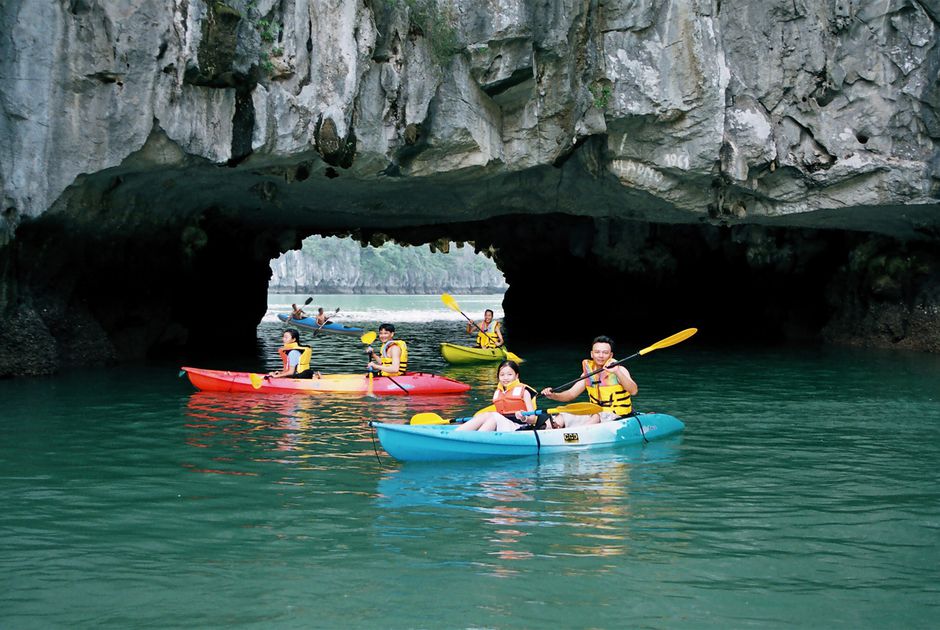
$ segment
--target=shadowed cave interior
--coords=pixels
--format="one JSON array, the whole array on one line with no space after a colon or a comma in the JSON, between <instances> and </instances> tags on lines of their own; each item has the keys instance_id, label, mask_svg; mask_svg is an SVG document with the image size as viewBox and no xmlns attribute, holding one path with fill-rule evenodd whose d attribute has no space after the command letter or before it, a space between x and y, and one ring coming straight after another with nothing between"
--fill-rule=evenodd
<instances>
[{"instance_id":1,"label":"shadowed cave interior","mask_svg":"<svg viewBox=\"0 0 940 630\"><path fill-rule=\"evenodd\" d=\"M174 357L202 349L248 355L256 350L256 324L265 312L270 261L311 235L347 236L375 246L390 241L412 245L465 242L493 257L509 283L503 307L514 344L548 344L560 334L583 343L602 331L638 344L692 325L701 329L703 341L721 343L831 342L936 351L940 284L937 278L936 224L914 222L914 235L799 225L775 225L721 217L681 215L640 196L625 194L616 183L582 177L570 185L559 185L569 164L487 180L478 178L402 179L382 177L368 181L335 175L322 163L302 161L289 167L256 165L227 168L200 164L155 170L124 167L80 178L46 214L20 224L13 239L3 248L3 331L0 335L0 375L43 374L65 367L153 357Z\"/></svg>"}]
</instances>

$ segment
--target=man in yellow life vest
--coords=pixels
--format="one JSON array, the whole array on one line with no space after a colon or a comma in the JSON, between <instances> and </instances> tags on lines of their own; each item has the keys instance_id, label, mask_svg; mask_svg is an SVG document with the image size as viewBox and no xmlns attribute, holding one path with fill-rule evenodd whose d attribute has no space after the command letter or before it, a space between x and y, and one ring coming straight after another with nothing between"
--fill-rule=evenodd
<instances>
[{"instance_id":1,"label":"man in yellow life vest","mask_svg":"<svg viewBox=\"0 0 940 630\"><path fill-rule=\"evenodd\" d=\"M388 323L382 323L378 330L378 338L383 343L378 354L379 362L374 361L375 353L371 345L365 350L371 361L365 366L368 370L376 372L380 376L396 376L405 374L407 370L408 355L407 344L401 340L394 339L395 331L395 325Z\"/></svg>"},{"instance_id":2,"label":"man in yellow life vest","mask_svg":"<svg viewBox=\"0 0 940 630\"><path fill-rule=\"evenodd\" d=\"M319 374L312 371L310 365L312 353L312 347L300 345L299 340L299 332L294 329L286 329L282 336L283 346L277 350L282 360L282 370L268 373L265 378L311 378L315 376L319 379Z\"/></svg>"},{"instance_id":3,"label":"man in yellow life vest","mask_svg":"<svg viewBox=\"0 0 940 630\"><path fill-rule=\"evenodd\" d=\"M582 362L582 375L585 376L569 389L562 392L555 392L550 388L546 388L540 393L549 399L561 402L570 402L583 392L587 392L590 401L604 408L600 413L587 416L561 413L553 417L555 427L572 427L597 423L631 415L633 412L631 396L637 393L638 387L627 369L622 365L612 366L608 370L605 366L615 362L613 355L613 340L606 336L597 336L592 343L591 358ZM600 373L588 376L593 371L604 368Z\"/></svg>"},{"instance_id":4,"label":"man in yellow life vest","mask_svg":"<svg viewBox=\"0 0 940 630\"><path fill-rule=\"evenodd\" d=\"M491 348L504 346L504 342L500 327L500 323L494 320L494 312L490 309L486 309L484 315L484 320L478 323L472 321L467 323L466 331L469 335L476 333L476 343L479 348Z\"/></svg>"}]
</instances>

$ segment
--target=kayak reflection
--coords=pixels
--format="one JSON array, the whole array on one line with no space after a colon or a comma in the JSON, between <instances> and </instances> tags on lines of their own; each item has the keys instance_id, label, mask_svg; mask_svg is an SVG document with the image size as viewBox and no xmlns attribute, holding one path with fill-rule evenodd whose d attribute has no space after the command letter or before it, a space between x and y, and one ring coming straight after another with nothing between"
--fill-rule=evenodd
<instances>
[{"instance_id":1,"label":"kayak reflection","mask_svg":"<svg viewBox=\"0 0 940 630\"><path fill-rule=\"evenodd\" d=\"M562 457L549 457L541 459L488 460L485 465L472 461L410 463L385 472L378 482L376 503L381 507L398 509L403 507L442 506L458 509L479 509L466 503L467 499L482 498L494 499L501 487L524 491L543 489L562 490L581 487L612 475L618 487L627 488L638 477L644 483L656 481L656 465L675 462L681 451L681 436L672 440L625 448L614 451L593 451L577 453Z\"/></svg>"},{"instance_id":2,"label":"kayak reflection","mask_svg":"<svg viewBox=\"0 0 940 630\"><path fill-rule=\"evenodd\" d=\"M585 452L559 458L489 462L484 466L465 461L442 464L409 464L385 473L378 481L374 525L377 540L405 557L419 557L433 549L439 562L466 563L472 570L499 577L511 577L528 570L523 563L534 557L606 557L628 554L635 538L642 538L665 527L672 518L670 505L675 503L670 484L663 481L682 450L678 441L603 453ZM487 551L485 557L479 554L482 545Z\"/></svg>"}]
</instances>

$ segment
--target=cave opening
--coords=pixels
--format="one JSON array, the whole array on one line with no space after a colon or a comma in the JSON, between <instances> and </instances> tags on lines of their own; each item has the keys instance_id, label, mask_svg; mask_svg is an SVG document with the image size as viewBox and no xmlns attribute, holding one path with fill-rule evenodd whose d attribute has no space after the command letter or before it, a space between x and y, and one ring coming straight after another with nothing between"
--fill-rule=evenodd
<instances>
[{"instance_id":1,"label":"cave opening","mask_svg":"<svg viewBox=\"0 0 940 630\"><path fill-rule=\"evenodd\" d=\"M514 345L549 345L561 338L579 345L602 333L638 347L692 325L700 329L699 343L728 344L830 342L930 350L937 347L937 317L930 309L940 285L932 224L925 222L920 240L881 233L743 221L730 217L692 217L661 213L659 222L618 206L605 215L583 213L531 196L551 190L536 173L532 182L515 179L489 190L475 184L417 183L382 180L368 191L345 180L315 177L309 167L268 170L255 166L251 177L235 186L220 178L233 170L165 168L156 177L123 169L89 176L67 192L53 210L19 224L15 238L3 248L3 327L0 331L0 374L43 374L64 366L103 364L148 357L177 358L200 351L254 354L257 347L256 325L267 315L272 259L302 247L305 238L340 238L355 251L388 243L441 250L462 242L467 250L485 252L507 284L502 305Z\"/></svg>"},{"instance_id":2,"label":"cave opening","mask_svg":"<svg viewBox=\"0 0 940 630\"><path fill-rule=\"evenodd\" d=\"M454 242L446 240L420 245L401 245L389 241L375 246L361 243L350 237L315 235L304 238L300 248L290 250L271 260L271 278L268 284L268 294L440 294L446 292L458 294L503 294L508 288L504 276L495 261L482 252L476 251L472 243Z\"/></svg>"}]
</instances>

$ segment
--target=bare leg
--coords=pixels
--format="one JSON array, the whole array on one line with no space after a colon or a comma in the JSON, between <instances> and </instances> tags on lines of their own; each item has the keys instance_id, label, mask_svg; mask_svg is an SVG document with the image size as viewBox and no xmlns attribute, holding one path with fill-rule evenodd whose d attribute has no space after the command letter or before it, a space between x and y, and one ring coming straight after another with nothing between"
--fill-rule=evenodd
<instances>
[{"instance_id":1,"label":"bare leg","mask_svg":"<svg viewBox=\"0 0 940 630\"><path fill-rule=\"evenodd\" d=\"M483 423L486 419L486 414L481 414L468 421L459 425L456 429L456 431L469 431L478 430Z\"/></svg>"},{"instance_id":2,"label":"bare leg","mask_svg":"<svg viewBox=\"0 0 940 630\"><path fill-rule=\"evenodd\" d=\"M462 425L458 426L457 431L467 431L471 430L484 431L495 431L498 421L504 417L496 412L487 412L476 416Z\"/></svg>"}]
</instances>

